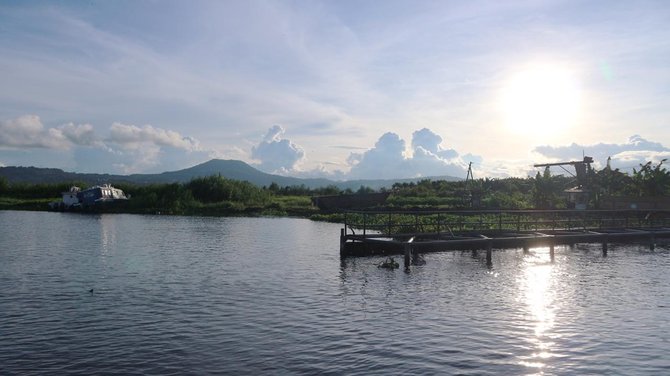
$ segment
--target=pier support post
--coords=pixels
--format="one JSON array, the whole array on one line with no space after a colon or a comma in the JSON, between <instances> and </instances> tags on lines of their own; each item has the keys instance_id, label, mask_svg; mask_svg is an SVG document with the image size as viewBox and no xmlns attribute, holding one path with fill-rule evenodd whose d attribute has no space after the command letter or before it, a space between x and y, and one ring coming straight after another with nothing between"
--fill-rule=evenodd
<instances>
[{"instance_id":1,"label":"pier support post","mask_svg":"<svg viewBox=\"0 0 670 376\"><path fill-rule=\"evenodd\" d=\"M345 237L345 228L342 228L340 234L340 256L344 256L345 254Z\"/></svg>"},{"instance_id":2,"label":"pier support post","mask_svg":"<svg viewBox=\"0 0 670 376\"><path fill-rule=\"evenodd\" d=\"M655 234L653 233L651 233L650 240L650 250L653 251L655 250Z\"/></svg>"},{"instance_id":3,"label":"pier support post","mask_svg":"<svg viewBox=\"0 0 670 376\"><path fill-rule=\"evenodd\" d=\"M404 264L405 268L409 268L411 260L411 255L412 247L411 243L406 243L404 246Z\"/></svg>"},{"instance_id":4,"label":"pier support post","mask_svg":"<svg viewBox=\"0 0 670 376\"><path fill-rule=\"evenodd\" d=\"M489 240L486 245L486 252L487 250L486 257L487 265L491 266L492 264L492 242L493 241Z\"/></svg>"},{"instance_id":5,"label":"pier support post","mask_svg":"<svg viewBox=\"0 0 670 376\"><path fill-rule=\"evenodd\" d=\"M528 245L524 245L523 248L523 253L525 254L529 254L529 249Z\"/></svg>"},{"instance_id":6,"label":"pier support post","mask_svg":"<svg viewBox=\"0 0 670 376\"><path fill-rule=\"evenodd\" d=\"M608 239L609 238L605 237L604 242L602 244L602 252L604 257L606 257L608 253Z\"/></svg>"},{"instance_id":7,"label":"pier support post","mask_svg":"<svg viewBox=\"0 0 670 376\"><path fill-rule=\"evenodd\" d=\"M555 258L554 248L555 248L553 243L551 243L549 247L550 259L552 263L554 262Z\"/></svg>"}]
</instances>

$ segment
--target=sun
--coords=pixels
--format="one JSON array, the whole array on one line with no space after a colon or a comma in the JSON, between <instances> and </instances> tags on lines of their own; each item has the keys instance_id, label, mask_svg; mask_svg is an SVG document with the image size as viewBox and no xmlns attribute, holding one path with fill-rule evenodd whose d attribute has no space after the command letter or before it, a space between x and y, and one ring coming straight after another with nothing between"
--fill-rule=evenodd
<instances>
[{"instance_id":1,"label":"sun","mask_svg":"<svg viewBox=\"0 0 670 376\"><path fill-rule=\"evenodd\" d=\"M522 70L513 75L504 86L501 103L506 129L514 133L534 138L544 138L560 134L576 123L580 101L580 92L573 74L567 69L549 65L535 65Z\"/></svg>"}]
</instances>

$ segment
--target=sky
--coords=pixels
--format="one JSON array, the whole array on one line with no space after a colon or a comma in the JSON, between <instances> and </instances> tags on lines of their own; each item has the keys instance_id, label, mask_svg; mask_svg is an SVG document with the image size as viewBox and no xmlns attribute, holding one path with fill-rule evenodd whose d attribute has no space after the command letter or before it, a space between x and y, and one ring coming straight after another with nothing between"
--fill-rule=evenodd
<instances>
[{"instance_id":1,"label":"sky","mask_svg":"<svg viewBox=\"0 0 670 376\"><path fill-rule=\"evenodd\" d=\"M603 167L610 156L613 167L629 170L647 161L657 162L670 156L670 5L667 1L343 1L90 1L44 1L0 2L0 166L30 166L60 168L67 171L126 174L170 171L190 167L214 158L242 160L266 172L299 177L326 177L334 179L397 178L450 175L464 178L470 162L476 177L534 176L533 163L579 160L585 155L594 156L596 167Z\"/></svg>"}]
</instances>

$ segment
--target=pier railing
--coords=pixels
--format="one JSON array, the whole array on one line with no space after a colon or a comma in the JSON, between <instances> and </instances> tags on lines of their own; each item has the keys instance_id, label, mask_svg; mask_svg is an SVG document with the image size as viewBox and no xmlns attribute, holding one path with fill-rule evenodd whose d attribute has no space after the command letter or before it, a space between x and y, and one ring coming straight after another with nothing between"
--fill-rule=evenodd
<instances>
[{"instance_id":1,"label":"pier railing","mask_svg":"<svg viewBox=\"0 0 670 376\"><path fill-rule=\"evenodd\" d=\"M452 234L473 231L506 231L579 230L623 228L643 228L670 227L670 211L666 210L649 211L635 210L481 210L407 211L344 211L344 235L375 235L393 237L413 236L418 233Z\"/></svg>"},{"instance_id":2,"label":"pier railing","mask_svg":"<svg viewBox=\"0 0 670 376\"><path fill-rule=\"evenodd\" d=\"M607 256L609 242L640 242L648 244L651 250L655 249L657 239L670 239L670 211L612 210L484 210L480 211L349 211L344 214L344 224L340 236L340 253L341 257L397 253L405 252L405 268L409 267L411 258L416 260L419 253L452 250L486 250L487 265L491 265L493 249L523 248L525 253L532 247L549 247L550 260L554 261L554 246L559 245L573 245L579 243L602 243L603 256Z\"/></svg>"}]
</instances>

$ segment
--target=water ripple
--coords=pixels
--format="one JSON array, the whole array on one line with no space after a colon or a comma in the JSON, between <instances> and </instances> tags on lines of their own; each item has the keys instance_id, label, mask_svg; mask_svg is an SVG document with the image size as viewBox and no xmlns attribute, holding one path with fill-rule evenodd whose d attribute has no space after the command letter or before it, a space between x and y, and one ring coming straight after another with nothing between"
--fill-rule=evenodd
<instances>
[{"instance_id":1,"label":"water ripple","mask_svg":"<svg viewBox=\"0 0 670 376\"><path fill-rule=\"evenodd\" d=\"M211 218L16 212L0 212L0 375L88 374L196 374L428 374L492 375L505 374L670 374L670 358L666 353L670 339L670 279L665 272L670 265L670 252L661 246L652 252L644 247L613 245L605 258L598 247L579 245L573 249L558 247L552 264L547 249L495 251L491 269L481 254L454 252L425 255L426 264L414 267L407 273L376 268L380 258L338 259L339 226L299 219L245 218Z\"/></svg>"}]
</instances>

